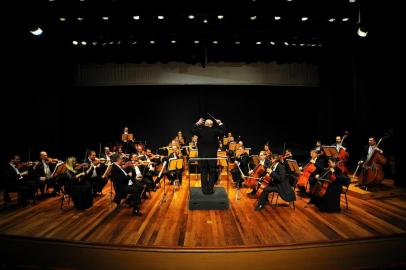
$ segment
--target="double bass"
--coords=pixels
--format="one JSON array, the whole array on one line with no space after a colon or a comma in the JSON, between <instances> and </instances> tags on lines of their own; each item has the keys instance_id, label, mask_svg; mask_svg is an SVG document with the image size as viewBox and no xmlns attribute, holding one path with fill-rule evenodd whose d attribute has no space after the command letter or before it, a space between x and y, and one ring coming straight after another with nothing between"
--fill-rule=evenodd
<instances>
[{"instance_id":1,"label":"double bass","mask_svg":"<svg viewBox=\"0 0 406 270\"><path fill-rule=\"evenodd\" d=\"M382 137L375 146L373 150L368 154L367 159L363 162L360 174L358 177L359 184L366 186L372 184L379 184L383 181L384 177L384 173L383 168L387 163L387 159L381 152L376 150L382 142L390 136L386 135L386 136ZM354 174L355 175L356 171Z\"/></svg>"},{"instance_id":2,"label":"double bass","mask_svg":"<svg viewBox=\"0 0 406 270\"><path fill-rule=\"evenodd\" d=\"M345 131L345 134L344 134L340 143L340 146L339 152L337 157L338 161L337 166L344 174L348 174L349 173L346 163L349 157L349 153L341 147L342 146L345 139L348 135L349 134L348 131Z\"/></svg>"}]
</instances>

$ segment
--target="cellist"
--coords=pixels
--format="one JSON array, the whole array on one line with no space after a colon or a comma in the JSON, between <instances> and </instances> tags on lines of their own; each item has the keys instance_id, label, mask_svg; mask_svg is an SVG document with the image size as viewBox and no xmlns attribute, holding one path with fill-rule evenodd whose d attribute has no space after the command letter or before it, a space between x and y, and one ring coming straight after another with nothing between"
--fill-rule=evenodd
<instances>
[{"instance_id":1,"label":"cellist","mask_svg":"<svg viewBox=\"0 0 406 270\"><path fill-rule=\"evenodd\" d=\"M308 181L309 181L311 188L317 181L314 177L321 172L324 167L323 162L319 157L319 151L315 150L311 150L310 153L310 161L303 167L299 167L300 170L303 170L302 174L300 175L299 176L297 185L301 196L308 195L306 191L306 186Z\"/></svg>"},{"instance_id":2,"label":"cellist","mask_svg":"<svg viewBox=\"0 0 406 270\"><path fill-rule=\"evenodd\" d=\"M243 181L243 179L240 170L240 168L244 175L248 175L249 170L250 170L249 166L250 158L243 145L239 145L237 150L236 151L236 157L235 162L237 167L238 166L241 168L234 167L231 171L233 181L240 187Z\"/></svg>"},{"instance_id":3,"label":"cellist","mask_svg":"<svg viewBox=\"0 0 406 270\"><path fill-rule=\"evenodd\" d=\"M266 171L271 167L271 163L267 156L265 151L260 151L259 156L259 163L257 166L261 165L264 169L264 172L260 175L258 175L258 177L262 177L266 175ZM256 184L253 188L252 186L252 191L248 193L246 194L250 196L255 196L256 193L258 189L258 187ZM252 170L251 170L249 171L249 175L251 175L255 172ZM254 168L257 169L257 168L258 167Z\"/></svg>"}]
</instances>

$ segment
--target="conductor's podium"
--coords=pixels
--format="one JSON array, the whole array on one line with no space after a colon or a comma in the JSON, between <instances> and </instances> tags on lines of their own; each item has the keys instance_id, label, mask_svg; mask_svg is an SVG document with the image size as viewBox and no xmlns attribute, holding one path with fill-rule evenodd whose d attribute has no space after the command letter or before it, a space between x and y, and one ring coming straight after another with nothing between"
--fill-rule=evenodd
<instances>
[{"instance_id":1,"label":"conductor's podium","mask_svg":"<svg viewBox=\"0 0 406 270\"><path fill-rule=\"evenodd\" d=\"M189 200L189 210L225 210L229 209L229 201L226 190L222 187L214 187L214 193L209 195L203 194L201 188L202 187L191 187L189 195L190 195Z\"/></svg>"}]
</instances>

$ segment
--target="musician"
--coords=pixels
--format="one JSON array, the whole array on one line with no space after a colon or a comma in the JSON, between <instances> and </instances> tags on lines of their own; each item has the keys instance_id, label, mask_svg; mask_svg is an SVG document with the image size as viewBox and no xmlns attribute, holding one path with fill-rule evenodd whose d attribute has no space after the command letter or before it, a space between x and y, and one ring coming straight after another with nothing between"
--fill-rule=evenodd
<instances>
[{"instance_id":1,"label":"musician","mask_svg":"<svg viewBox=\"0 0 406 270\"><path fill-rule=\"evenodd\" d=\"M182 154L180 150L176 147L178 146L172 146L173 152L167 157L163 160L167 162L166 167L166 171L161 174L161 176L155 179L155 185L159 185L160 180L166 175L172 185L175 180L178 180L181 186L182 182L183 168L170 171L169 170L169 164L171 160L182 158Z\"/></svg>"},{"instance_id":2,"label":"musician","mask_svg":"<svg viewBox=\"0 0 406 270\"><path fill-rule=\"evenodd\" d=\"M269 160L271 155L272 155L272 151L271 150L268 141L266 144L265 142L264 148L265 154L266 152L266 156Z\"/></svg>"},{"instance_id":3,"label":"musician","mask_svg":"<svg viewBox=\"0 0 406 270\"><path fill-rule=\"evenodd\" d=\"M346 146L344 142L342 143L341 144L342 140L341 136L336 136L335 144L334 145L336 148L337 152L341 152L340 151L342 148L344 151L348 151L347 150Z\"/></svg>"},{"instance_id":4,"label":"musician","mask_svg":"<svg viewBox=\"0 0 406 270\"><path fill-rule=\"evenodd\" d=\"M140 210L141 197L144 187L140 182L135 180L132 176L132 172L127 173L122 167L125 162L122 156L117 154L112 158L117 161L115 161L112 168L111 173L111 178L113 182L116 193L114 200L118 207L118 209L121 201L127 194L131 194L131 198L133 207L133 214L137 216L141 216L142 214Z\"/></svg>"},{"instance_id":5,"label":"musician","mask_svg":"<svg viewBox=\"0 0 406 270\"><path fill-rule=\"evenodd\" d=\"M180 145L180 146L184 146L185 145L185 141L186 141L184 137L183 136L182 131L178 131L177 137L176 137Z\"/></svg>"},{"instance_id":6,"label":"musician","mask_svg":"<svg viewBox=\"0 0 406 270\"><path fill-rule=\"evenodd\" d=\"M314 150L319 151L321 154L322 150L322 144L321 140L317 140L316 142L316 146L315 146Z\"/></svg>"},{"instance_id":7,"label":"musician","mask_svg":"<svg viewBox=\"0 0 406 270\"><path fill-rule=\"evenodd\" d=\"M37 184L41 192L42 196L46 194L46 193L45 187L52 186L55 188L51 194L51 196L56 196L57 194L60 190L61 185L56 179L52 177L52 172L54 171L57 160L52 159L48 157L48 155L46 151L41 151L39 154L40 161L34 166L34 176L36 179Z\"/></svg>"},{"instance_id":8,"label":"musician","mask_svg":"<svg viewBox=\"0 0 406 270\"><path fill-rule=\"evenodd\" d=\"M195 124L192 129L192 134L199 136L198 147L199 150L198 155L199 158L217 158L218 142L218 137L220 137L225 133L225 129L221 120L216 120L217 125L214 128L213 124L213 120L200 118ZM202 190L203 194L214 194L214 186L217 176L217 160L200 160L199 165L201 172L201 182Z\"/></svg>"},{"instance_id":9,"label":"musician","mask_svg":"<svg viewBox=\"0 0 406 270\"><path fill-rule=\"evenodd\" d=\"M271 163L270 158L269 160L266 154L266 151L261 151L259 154L259 164L263 166L265 170L263 174L258 176L261 177L262 177L266 175L266 170L270 168L271 167ZM257 192L258 188L256 185L255 187L253 187L251 192L247 193L247 195L251 196L255 196L256 192ZM250 176L253 172L253 170L250 170L249 173Z\"/></svg>"},{"instance_id":10,"label":"musician","mask_svg":"<svg viewBox=\"0 0 406 270\"><path fill-rule=\"evenodd\" d=\"M88 208L92 206L93 204L92 188L90 183L85 178L87 172L78 170L81 168L77 163L75 157L68 157L65 164L66 170L62 174L58 176L58 182L62 184L64 188L64 192L71 197L75 207L79 210L83 210Z\"/></svg>"},{"instance_id":11,"label":"musician","mask_svg":"<svg viewBox=\"0 0 406 270\"><path fill-rule=\"evenodd\" d=\"M317 182L317 179L315 179L315 176L321 172L323 170L324 166L323 160L320 157L319 159L319 155L320 153L316 150L311 150L310 153L310 159L309 163L313 163L314 164L316 168L314 172L312 172L309 178L310 188ZM298 185L299 191L301 196L308 196L309 194L306 190L306 186L302 186ZM300 171L301 170L305 169L303 167L299 167Z\"/></svg>"},{"instance_id":12,"label":"musician","mask_svg":"<svg viewBox=\"0 0 406 270\"><path fill-rule=\"evenodd\" d=\"M324 170L314 177L319 181L318 184L322 184L323 180L320 179L322 175L324 179L332 182L328 185L326 192L323 196L318 195L317 187L313 192L310 203L314 204L318 207L320 211L333 212L340 212L340 201L342 189L342 184L349 184L350 178L344 174L343 175L342 171L336 166L338 161L335 157L330 157L328 161L328 168Z\"/></svg>"},{"instance_id":13,"label":"musician","mask_svg":"<svg viewBox=\"0 0 406 270\"><path fill-rule=\"evenodd\" d=\"M152 176L147 173L149 170L149 165L141 165L142 162L150 162L148 158L144 159L141 159L146 157L142 156L144 155L140 156L137 154L132 154L131 156L130 167L129 165L126 171L131 172L135 179L136 180L142 183L146 188L145 188L143 193L142 194L142 198L147 199L146 192L153 190L155 186L154 181L152 178Z\"/></svg>"},{"instance_id":14,"label":"musician","mask_svg":"<svg viewBox=\"0 0 406 270\"><path fill-rule=\"evenodd\" d=\"M265 205L268 200L269 193L274 192L278 193L282 199L290 203L296 200L295 194L292 189L286 176L286 171L285 166L279 163L279 155L275 154L271 154L271 168L268 169L268 173L271 177L271 180L268 185L264 190L260 197L259 197L257 206L255 208L256 211L259 211L266 207Z\"/></svg>"},{"instance_id":15,"label":"musician","mask_svg":"<svg viewBox=\"0 0 406 270\"><path fill-rule=\"evenodd\" d=\"M101 152L100 158L104 158L106 160L105 164L108 165L110 165L112 161L111 162L111 158L112 152L111 152L109 147L105 146L104 148L104 152L102 154Z\"/></svg>"},{"instance_id":16,"label":"musician","mask_svg":"<svg viewBox=\"0 0 406 270\"><path fill-rule=\"evenodd\" d=\"M197 135L193 135L192 138L191 143L190 141L189 145L191 148L192 149L197 149L198 137Z\"/></svg>"},{"instance_id":17,"label":"musician","mask_svg":"<svg viewBox=\"0 0 406 270\"><path fill-rule=\"evenodd\" d=\"M93 192L94 197L95 196L99 193L101 193L103 189L107 182L107 181L102 178L103 175L107 168L105 164L99 162L101 161L96 157L96 152L92 150L91 149L88 153L87 158L84 162L84 163L88 164L88 168L86 176L86 180L91 184Z\"/></svg>"},{"instance_id":18,"label":"musician","mask_svg":"<svg viewBox=\"0 0 406 270\"><path fill-rule=\"evenodd\" d=\"M361 161L358 163L362 164L365 160L366 161L368 157L374 150L374 149L382 154L383 154L383 150L377 147L376 137L370 136L368 140L368 145L364 146L361 156Z\"/></svg>"},{"instance_id":19,"label":"musician","mask_svg":"<svg viewBox=\"0 0 406 270\"><path fill-rule=\"evenodd\" d=\"M6 203L11 202L11 199L8 192L19 192L19 203L23 206L27 205L27 199L29 196L34 197L34 189L35 185L27 183L23 177L28 176L28 171L21 172L18 168L21 160L19 155L14 154L9 157L9 162L4 169L2 177L4 185L4 200Z\"/></svg>"},{"instance_id":20,"label":"musician","mask_svg":"<svg viewBox=\"0 0 406 270\"><path fill-rule=\"evenodd\" d=\"M232 178L235 183L236 183L237 187L241 187L241 186L244 181L243 177L241 174L241 170L245 177L249 174L250 168L249 169L250 158L248 154L245 150L245 147L241 145L237 148L236 153L236 158L234 162L236 165L231 171Z\"/></svg>"}]
</instances>

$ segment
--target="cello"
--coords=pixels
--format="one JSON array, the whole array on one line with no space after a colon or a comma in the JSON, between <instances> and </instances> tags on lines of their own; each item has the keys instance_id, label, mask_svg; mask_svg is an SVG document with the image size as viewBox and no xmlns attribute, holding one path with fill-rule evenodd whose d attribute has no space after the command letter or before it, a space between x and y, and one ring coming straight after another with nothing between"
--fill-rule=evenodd
<instances>
[{"instance_id":1,"label":"cello","mask_svg":"<svg viewBox=\"0 0 406 270\"><path fill-rule=\"evenodd\" d=\"M345 139L348 135L349 134L348 131L345 131L345 134L344 134L340 143L340 147L339 152L337 157L338 161L337 166L344 174L348 174L349 172L345 162L347 162L349 157L349 153L345 150L342 147L343 143Z\"/></svg>"},{"instance_id":2,"label":"cello","mask_svg":"<svg viewBox=\"0 0 406 270\"><path fill-rule=\"evenodd\" d=\"M244 183L246 186L252 188L256 186L257 184L257 180L260 179L261 175L265 172L265 167L261 164L259 163L254 169L252 175L245 178Z\"/></svg>"},{"instance_id":3,"label":"cello","mask_svg":"<svg viewBox=\"0 0 406 270\"><path fill-rule=\"evenodd\" d=\"M298 178L297 185L302 187L306 187L309 178L313 172L317 169L315 165L312 161L314 160L312 158L309 163L306 164L301 174Z\"/></svg>"},{"instance_id":4,"label":"cello","mask_svg":"<svg viewBox=\"0 0 406 270\"><path fill-rule=\"evenodd\" d=\"M379 151L377 151L380 144L390 136L388 133L386 136L382 137L374 147L372 151L368 154L367 159L363 162L360 174L358 177L359 184L366 186L373 184L379 184L383 181L384 177L384 173L383 168L385 164L386 166L387 161L386 157Z\"/></svg>"},{"instance_id":5,"label":"cello","mask_svg":"<svg viewBox=\"0 0 406 270\"><path fill-rule=\"evenodd\" d=\"M311 191L311 194L316 197L323 197L326 193L328 188L337 178L337 177L334 173L334 168L329 168L322 176L317 179L317 183L314 186Z\"/></svg>"}]
</instances>

